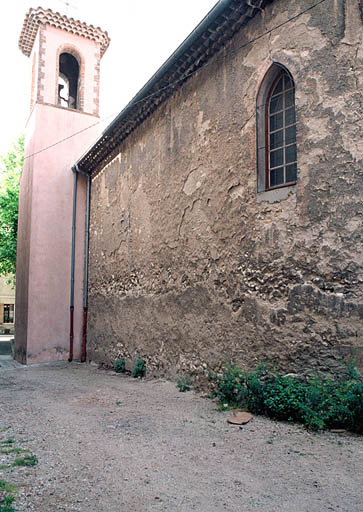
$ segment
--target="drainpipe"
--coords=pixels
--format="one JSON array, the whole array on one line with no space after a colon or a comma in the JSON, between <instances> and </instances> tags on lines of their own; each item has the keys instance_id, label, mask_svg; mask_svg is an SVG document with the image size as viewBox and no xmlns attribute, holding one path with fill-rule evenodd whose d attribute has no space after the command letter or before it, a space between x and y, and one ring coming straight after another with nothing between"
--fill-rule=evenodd
<instances>
[{"instance_id":1,"label":"drainpipe","mask_svg":"<svg viewBox=\"0 0 363 512\"><path fill-rule=\"evenodd\" d=\"M72 168L74 173L73 196L73 202L72 225L72 235L71 258L71 280L70 303L70 324L69 347L69 356L68 360L70 363L73 359L74 330L74 286L75 264L75 242L76 220L76 211L77 183L77 168Z\"/></svg>"},{"instance_id":2,"label":"drainpipe","mask_svg":"<svg viewBox=\"0 0 363 512\"><path fill-rule=\"evenodd\" d=\"M89 250L89 236L90 214L91 185L91 177L88 173L87 178L87 191L86 214L85 237L85 250L84 273L84 278L83 301L83 316L82 339L81 358L81 362L86 362L87 329L88 300L88 272Z\"/></svg>"}]
</instances>

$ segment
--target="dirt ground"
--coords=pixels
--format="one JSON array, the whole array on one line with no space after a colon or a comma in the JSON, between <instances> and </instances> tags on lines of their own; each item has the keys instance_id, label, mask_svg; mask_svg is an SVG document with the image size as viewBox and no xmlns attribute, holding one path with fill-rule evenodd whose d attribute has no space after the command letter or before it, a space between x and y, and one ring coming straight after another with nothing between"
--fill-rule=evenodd
<instances>
[{"instance_id":1,"label":"dirt ground","mask_svg":"<svg viewBox=\"0 0 363 512\"><path fill-rule=\"evenodd\" d=\"M158 380L140 380L75 363L51 366L37 366L0 371L0 437L1 445L0 464L10 464L16 455L3 448L9 446L28 450L38 458L38 464L31 467L11 467L0 470L0 479L19 485L15 505L17 511L51 512L56 511L119 512L172 511L199 512L244 511L314 512L330 511L363 512L363 437L328 433L312 434L295 425L278 423L262 417L254 417L251 422L241 428L227 423L228 412L217 412L215 402L190 392L180 394L174 383Z\"/></svg>"}]
</instances>

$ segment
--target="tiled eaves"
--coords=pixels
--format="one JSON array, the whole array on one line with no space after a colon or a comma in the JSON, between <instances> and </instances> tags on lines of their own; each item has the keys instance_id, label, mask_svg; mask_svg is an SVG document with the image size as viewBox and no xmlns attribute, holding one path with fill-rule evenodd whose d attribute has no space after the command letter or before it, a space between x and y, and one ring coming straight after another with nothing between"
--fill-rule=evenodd
<instances>
[{"instance_id":1,"label":"tiled eaves","mask_svg":"<svg viewBox=\"0 0 363 512\"><path fill-rule=\"evenodd\" d=\"M268 3L273 0L221 0L166 62L107 128L92 147L78 161L76 165L80 171L94 176L117 155L121 143L170 96L196 71L200 68L228 42L236 32L261 10ZM217 9L218 17L213 17L213 12Z\"/></svg>"},{"instance_id":2,"label":"tiled eaves","mask_svg":"<svg viewBox=\"0 0 363 512\"><path fill-rule=\"evenodd\" d=\"M69 32L95 41L100 44L101 58L109 46L110 39L107 33L99 28L60 14L49 9L39 8L31 8L26 15L19 40L19 48L26 56L30 56L37 33L40 24L52 26Z\"/></svg>"}]
</instances>

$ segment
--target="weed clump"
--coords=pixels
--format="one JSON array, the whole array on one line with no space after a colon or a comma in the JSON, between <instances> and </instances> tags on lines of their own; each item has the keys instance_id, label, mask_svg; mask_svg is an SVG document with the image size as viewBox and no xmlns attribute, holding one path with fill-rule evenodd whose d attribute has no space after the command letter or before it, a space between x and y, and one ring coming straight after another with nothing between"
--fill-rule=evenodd
<instances>
[{"instance_id":1,"label":"weed clump","mask_svg":"<svg viewBox=\"0 0 363 512\"><path fill-rule=\"evenodd\" d=\"M133 369L132 367L131 373L132 377L137 378L141 378L145 376L146 370L146 366L145 361L141 359L137 359L134 364Z\"/></svg>"},{"instance_id":2,"label":"weed clump","mask_svg":"<svg viewBox=\"0 0 363 512\"><path fill-rule=\"evenodd\" d=\"M223 406L240 407L257 414L263 414L278 420L292 421L301 423L307 428L315 431L330 428L342 428L359 433L363 433L363 380L357 372L350 371L348 379L333 380L319 377L303 380L297 377L271 373L262 364L253 372L244 371L232 364L226 364L222 375L211 375L215 388L212 394Z\"/></svg>"},{"instance_id":3,"label":"weed clump","mask_svg":"<svg viewBox=\"0 0 363 512\"><path fill-rule=\"evenodd\" d=\"M114 362L114 369L116 373L125 373L126 371L126 363L125 358L120 358L122 359L116 359Z\"/></svg>"},{"instance_id":4,"label":"weed clump","mask_svg":"<svg viewBox=\"0 0 363 512\"><path fill-rule=\"evenodd\" d=\"M38 462L38 460L36 456L34 455L25 455L27 456L16 458L15 458L13 462L13 466L35 466Z\"/></svg>"},{"instance_id":5,"label":"weed clump","mask_svg":"<svg viewBox=\"0 0 363 512\"><path fill-rule=\"evenodd\" d=\"M8 439L2 442L1 444L4 445L10 445L15 443L15 439L11 438L8 438Z\"/></svg>"},{"instance_id":6,"label":"weed clump","mask_svg":"<svg viewBox=\"0 0 363 512\"><path fill-rule=\"evenodd\" d=\"M2 448L0 449L0 453L3 454L7 455L13 453L19 454L22 453L27 453L30 451L27 449L23 449L15 447L11 448Z\"/></svg>"},{"instance_id":7,"label":"weed clump","mask_svg":"<svg viewBox=\"0 0 363 512\"><path fill-rule=\"evenodd\" d=\"M0 512L15 512L15 510L12 506L12 502L13 503L15 499L14 496L8 495L3 498L0 497Z\"/></svg>"},{"instance_id":8,"label":"weed clump","mask_svg":"<svg viewBox=\"0 0 363 512\"><path fill-rule=\"evenodd\" d=\"M10 484L4 480L0 480L0 512L14 512L15 509L11 506L15 499L14 495L13 494L16 489L15 485Z\"/></svg>"},{"instance_id":9,"label":"weed clump","mask_svg":"<svg viewBox=\"0 0 363 512\"><path fill-rule=\"evenodd\" d=\"M178 388L180 392L185 392L191 390L192 384L191 379L189 375L188 374L185 378L179 377L177 381L176 387Z\"/></svg>"}]
</instances>

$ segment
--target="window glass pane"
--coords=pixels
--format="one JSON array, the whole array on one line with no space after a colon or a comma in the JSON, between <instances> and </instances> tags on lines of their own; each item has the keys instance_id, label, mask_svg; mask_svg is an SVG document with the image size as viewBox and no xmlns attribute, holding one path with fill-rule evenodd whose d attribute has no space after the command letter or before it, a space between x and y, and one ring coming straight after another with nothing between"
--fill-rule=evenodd
<instances>
[{"instance_id":1,"label":"window glass pane","mask_svg":"<svg viewBox=\"0 0 363 512\"><path fill-rule=\"evenodd\" d=\"M276 167L283 164L283 151L282 149L278 149L280 150L270 152L270 166L271 168Z\"/></svg>"},{"instance_id":2,"label":"window glass pane","mask_svg":"<svg viewBox=\"0 0 363 512\"><path fill-rule=\"evenodd\" d=\"M274 115L270 117L270 131L274 131L282 128L283 126L283 113L281 112L278 114Z\"/></svg>"},{"instance_id":3,"label":"window glass pane","mask_svg":"<svg viewBox=\"0 0 363 512\"><path fill-rule=\"evenodd\" d=\"M266 111L268 115L268 125L265 129L266 136L265 143L268 147L268 159L266 163L268 175L268 181L267 185L270 187L277 187L296 182L297 176L297 161L296 128L295 91L294 83L292 78L282 70L270 91L270 98L266 107Z\"/></svg>"},{"instance_id":4,"label":"window glass pane","mask_svg":"<svg viewBox=\"0 0 363 512\"><path fill-rule=\"evenodd\" d=\"M270 147L271 149L275 149L281 147L283 144L283 130L281 130L270 134Z\"/></svg>"},{"instance_id":5,"label":"window glass pane","mask_svg":"<svg viewBox=\"0 0 363 512\"><path fill-rule=\"evenodd\" d=\"M297 177L297 164L296 163L286 166L286 183L296 181Z\"/></svg>"},{"instance_id":6,"label":"window glass pane","mask_svg":"<svg viewBox=\"0 0 363 512\"><path fill-rule=\"evenodd\" d=\"M278 94L276 93L282 92L283 88L283 77L281 77L279 81L278 82L278 83L273 92L273 94Z\"/></svg>"},{"instance_id":7,"label":"window glass pane","mask_svg":"<svg viewBox=\"0 0 363 512\"><path fill-rule=\"evenodd\" d=\"M288 125L294 124L296 121L295 113L295 109L294 107L287 110L286 109L285 116L285 124Z\"/></svg>"},{"instance_id":8,"label":"window glass pane","mask_svg":"<svg viewBox=\"0 0 363 512\"><path fill-rule=\"evenodd\" d=\"M288 145L296 142L296 125L293 125L285 129L285 145Z\"/></svg>"},{"instance_id":9,"label":"window glass pane","mask_svg":"<svg viewBox=\"0 0 363 512\"><path fill-rule=\"evenodd\" d=\"M294 105L295 100L294 95L294 90L290 90L290 91L285 93L285 108L288 108Z\"/></svg>"},{"instance_id":10,"label":"window glass pane","mask_svg":"<svg viewBox=\"0 0 363 512\"><path fill-rule=\"evenodd\" d=\"M293 86L292 82L290 77L285 73L284 77L285 81L285 90L288 89L292 88Z\"/></svg>"},{"instance_id":11,"label":"window glass pane","mask_svg":"<svg viewBox=\"0 0 363 512\"><path fill-rule=\"evenodd\" d=\"M270 187L271 187L283 184L284 183L283 168L284 167L282 167L275 169L271 170L270 175Z\"/></svg>"},{"instance_id":12,"label":"window glass pane","mask_svg":"<svg viewBox=\"0 0 363 512\"><path fill-rule=\"evenodd\" d=\"M14 305L12 304L4 304L4 315L3 322L6 323L13 323L14 321Z\"/></svg>"},{"instance_id":13,"label":"window glass pane","mask_svg":"<svg viewBox=\"0 0 363 512\"><path fill-rule=\"evenodd\" d=\"M272 97L270 101L270 114L280 111L283 109L283 94L278 94L280 95L274 96Z\"/></svg>"},{"instance_id":14,"label":"window glass pane","mask_svg":"<svg viewBox=\"0 0 363 512\"><path fill-rule=\"evenodd\" d=\"M285 149L285 162L288 163L295 162L296 160L296 144L289 146Z\"/></svg>"}]
</instances>

